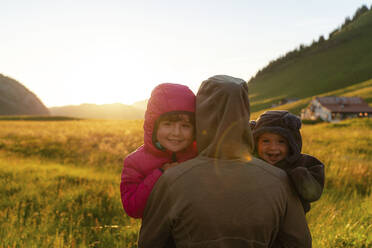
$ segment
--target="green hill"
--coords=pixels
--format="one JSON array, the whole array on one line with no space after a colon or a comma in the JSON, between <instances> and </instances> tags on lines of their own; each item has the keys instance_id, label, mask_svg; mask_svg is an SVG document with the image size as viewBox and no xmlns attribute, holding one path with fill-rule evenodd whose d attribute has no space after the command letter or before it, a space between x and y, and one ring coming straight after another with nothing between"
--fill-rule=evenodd
<instances>
[{"instance_id":1,"label":"green hill","mask_svg":"<svg viewBox=\"0 0 372 248\"><path fill-rule=\"evenodd\" d=\"M318 96L340 96L353 97L355 96L363 98L367 103L372 106L372 79L366 81L332 91L327 92L322 94L318 94ZM271 109L275 109L279 110L281 109L285 109L293 113L299 114L301 110L307 106L313 97L312 96L306 97L294 102L270 108ZM261 109L252 113L251 118L255 119L267 109Z\"/></svg>"},{"instance_id":2,"label":"green hill","mask_svg":"<svg viewBox=\"0 0 372 248\"><path fill-rule=\"evenodd\" d=\"M252 78L248 82L250 90L251 107L253 112L263 110L269 108L274 104L285 98L296 98L301 100L296 105L306 106L312 97L317 95L328 94L331 92L342 93L343 90L351 94L352 89L347 87L372 79L372 11L364 6L358 10L354 16L353 20L346 18L344 25L331 33L328 41L321 37L318 41L306 47L303 45L272 62L267 66L261 70ZM370 83L367 82L358 86L372 87ZM362 92L364 90L360 89L360 93L367 94L370 98L370 93ZM301 108L292 108L298 113ZM361 9L365 10L360 12Z\"/></svg>"}]
</instances>

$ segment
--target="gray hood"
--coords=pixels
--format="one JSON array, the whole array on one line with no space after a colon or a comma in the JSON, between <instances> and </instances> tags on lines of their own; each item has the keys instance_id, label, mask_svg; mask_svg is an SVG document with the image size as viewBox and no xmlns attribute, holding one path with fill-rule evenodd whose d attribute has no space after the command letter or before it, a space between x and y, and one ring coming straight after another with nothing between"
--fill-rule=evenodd
<instances>
[{"instance_id":1,"label":"gray hood","mask_svg":"<svg viewBox=\"0 0 372 248\"><path fill-rule=\"evenodd\" d=\"M235 159L248 158L253 151L254 145L253 139L249 125L250 113L250 108L248 96L248 88L247 84L244 80L224 75L216 75L202 82L196 97L196 125L197 133L196 137L199 155L204 156L222 159Z\"/></svg>"}]
</instances>

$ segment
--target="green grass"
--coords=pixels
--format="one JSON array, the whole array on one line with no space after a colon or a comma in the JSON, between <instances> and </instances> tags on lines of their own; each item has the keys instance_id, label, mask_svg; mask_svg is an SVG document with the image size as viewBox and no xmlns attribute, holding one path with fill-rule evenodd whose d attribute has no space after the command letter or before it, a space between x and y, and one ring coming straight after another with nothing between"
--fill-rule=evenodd
<instances>
[{"instance_id":1,"label":"green grass","mask_svg":"<svg viewBox=\"0 0 372 248\"><path fill-rule=\"evenodd\" d=\"M119 188L120 176L113 173L107 173L89 168L78 168L74 166L62 165L55 163L38 161L34 159L21 159L16 156L0 153L0 190L2 197L0 205L0 247L124 247L134 247L140 222L127 218L121 206Z\"/></svg>"},{"instance_id":2,"label":"green grass","mask_svg":"<svg viewBox=\"0 0 372 248\"><path fill-rule=\"evenodd\" d=\"M80 121L6 121L0 122L0 149L4 151L10 152L22 157L30 157L42 160L54 161L63 164L76 164L80 166L92 166L106 169L118 169L118 165L121 165L125 156L137 148L143 141L143 131L142 129L143 121L114 121L82 120Z\"/></svg>"},{"instance_id":3,"label":"green grass","mask_svg":"<svg viewBox=\"0 0 372 248\"><path fill-rule=\"evenodd\" d=\"M372 231L372 198L371 194L372 188L372 119L355 119L331 124L327 123L305 126L302 131L304 143L304 152L315 156L324 162L326 170L326 184L323 196L319 201L313 204L313 208L307 216L314 241L314 247L359 247L361 248L372 247L372 237L370 234Z\"/></svg>"},{"instance_id":4,"label":"green grass","mask_svg":"<svg viewBox=\"0 0 372 248\"><path fill-rule=\"evenodd\" d=\"M136 247L140 221L129 218L122 209L119 188L122 159L140 145L143 141L142 121L87 121L32 121L0 121L0 192L2 197L0 203L0 247ZM372 248L372 201L371 197L372 185L372 119L356 119L335 123L323 123L304 126L302 130L304 152L315 156L325 164L326 172L326 183L323 195L320 200L314 203L307 217L312 235L314 248L341 247Z\"/></svg>"},{"instance_id":5,"label":"green grass","mask_svg":"<svg viewBox=\"0 0 372 248\"><path fill-rule=\"evenodd\" d=\"M121 206L119 187L123 158L139 146L143 141L142 121L99 121L95 120L65 121L26 121L0 121L0 190L2 197L0 205L0 247L136 247L137 234L139 229L139 221L128 218Z\"/></svg>"}]
</instances>

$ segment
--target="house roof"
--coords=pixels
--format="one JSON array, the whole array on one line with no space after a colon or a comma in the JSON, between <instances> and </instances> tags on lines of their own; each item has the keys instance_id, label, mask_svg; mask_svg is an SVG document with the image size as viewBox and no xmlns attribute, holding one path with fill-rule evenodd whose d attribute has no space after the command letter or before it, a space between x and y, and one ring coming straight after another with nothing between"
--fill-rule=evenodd
<instances>
[{"instance_id":1,"label":"house roof","mask_svg":"<svg viewBox=\"0 0 372 248\"><path fill-rule=\"evenodd\" d=\"M345 113L350 113L365 112L372 113L372 109L362 98L358 97L341 97L330 96L326 97L316 97L316 100L324 107L328 109L332 112Z\"/></svg>"}]
</instances>

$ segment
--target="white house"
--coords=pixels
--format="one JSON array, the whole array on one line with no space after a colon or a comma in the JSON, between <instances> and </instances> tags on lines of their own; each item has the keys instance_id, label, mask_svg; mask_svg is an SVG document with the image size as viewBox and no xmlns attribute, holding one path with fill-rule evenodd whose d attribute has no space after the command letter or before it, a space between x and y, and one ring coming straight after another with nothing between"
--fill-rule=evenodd
<instances>
[{"instance_id":1,"label":"white house","mask_svg":"<svg viewBox=\"0 0 372 248\"><path fill-rule=\"evenodd\" d=\"M321 119L325 121L333 121L342 120L347 118L351 118L372 117L372 109L362 98L358 97L344 97L329 96L325 97L315 97L307 107L301 111L301 119L308 119L312 120Z\"/></svg>"}]
</instances>

